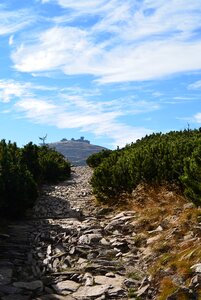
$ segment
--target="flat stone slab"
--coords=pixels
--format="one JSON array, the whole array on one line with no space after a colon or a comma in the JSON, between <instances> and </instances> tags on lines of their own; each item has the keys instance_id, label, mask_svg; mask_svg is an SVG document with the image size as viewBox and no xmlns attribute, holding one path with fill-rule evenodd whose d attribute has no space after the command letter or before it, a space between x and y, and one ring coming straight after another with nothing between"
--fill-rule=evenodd
<instances>
[{"instance_id":1,"label":"flat stone slab","mask_svg":"<svg viewBox=\"0 0 201 300\"><path fill-rule=\"evenodd\" d=\"M108 291L109 287L110 286L106 284L104 285L87 286L83 286L79 288L77 292L73 293L73 295L76 299L81 300L89 299L89 297L98 297L104 294Z\"/></svg>"},{"instance_id":2,"label":"flat stone slab","mask_svg":"<svg viewBox=\"0 0 201 300\"><path fill-rule=\"evenodd\" d=\"M108 285L114 287L120 287L122 286L125 279L126 278L118 275L115 275L115 277L98 276L96 276L95 275L94 280L96 284L104 285Z\"/></svg>"},{"instance_id":3,"label":"flat stone slab","mask_svg":"<svg viewBox=\"0 0 201 300\"><path fill-rule=\"evenodd\" d=\"M100 241L102 239L102 235L100 234L87 234L80 236L80 237L78 241L79 244L92 244L92 243Z\"/></svg>"},{"instance_id":4,"label":"flat stone slab","mask_svg":"<svg viewBox=\"0 0 201 300\"><path fill-rule=\"evenodd\" d=\"M59 283L55 284L52 286L56 292L63 294L65 294L66 291L75 292L79 288L80 284L78 284L78 283L71 280L64 280L66 281L57 282Z\"/></svg>"}]
</instances>

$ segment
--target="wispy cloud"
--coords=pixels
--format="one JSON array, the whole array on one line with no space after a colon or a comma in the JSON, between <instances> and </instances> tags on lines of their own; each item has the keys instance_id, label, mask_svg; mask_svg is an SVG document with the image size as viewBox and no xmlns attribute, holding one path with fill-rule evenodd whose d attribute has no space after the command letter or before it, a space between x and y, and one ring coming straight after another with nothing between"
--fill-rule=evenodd
<instances>
[{"instance_id":1,"label":"wispy cloud","mask_svg":"<svg viewBox=\"0 0 201 300\"><path fill-rule=\"evenodd\" d=\"M90 94L87 90L77 88L77 94L74 88L59 88L36 85L29 82L25 83L12 80L8 81L0 80L0 93L1 101L10 105L5 107L4 112L17 112L17 118L24 118L38 124L51 125L60 128L76 128L84 132L89 132L99 137L107 137L111 139L113 146L123 146L127 143L131 142L152 131L147 128L139 128L127 125L122 122L121 118L129 115L133 116L150 112L160 108L155 102L139 101L131 97L115 99L104 101L93 99L93 89ZM37 91L51 91L52 97L46 93L42 95ZM94 94L97 98L96 88ZM14 103L10 101L15 99Z\"/></svg>"},{"instance_id":2,"label":"wispy cloud","mask_svg":"<svg viewBox=\"0 0 201 300\"><path fill-rule=\"evenodd\" d=\"M57 0L57 3L68 10L69 24L61 24L41 32L31 41L18 42L18 47L14 50L12 57L16 70L23 72L36 72L61 71L66 75L89 74L93 75L98 83L104 84L106 83L151 80L178 73L201 69L201 64L201 41L195 33L200 28L201 16L200 0L190 0L184 6L182 1L171 0L167 2L146 0L140 2L128 0L123 1L118 0L100 1L84 0L77 1L63 0ZM82 26L83 15L88 15L89 21L88 25ZM71 22L73 17L80 18L77 27ZM96 19L89 16L94 13L98 15Z\"/></svg>"},{"instance_id":3,"label":"wispy cloud","mask_svg":"<svg viewBox=\"0 0 201 300\"><path fill-rule=\"evenodd\" d=\"M201 58L199 54L201 51L201 42L187 43L153 41L144 43L134 47L130 46L124 47L124 45L118 46L106 52L101 44L97 45L93 43L87 33L82 30L71 28L61 28L56 27L49 30L39 36L39 41L34 45L21 45L12 56L16 69L23 72L42 72L52 70L62 70L66 75L87 74L91 74L98 77L98 82L102 83L149 80L154 79L173 74L186 71L197 70L201 68Z\"/></svg>"},{"instance_id":4,"label":"wispy cloud","mask_svg":"<svg viewBox=\"0 0 201 300\"><path fill-rule=\"evenodd\" d=\"M0 101L6 103L10 102L11 100L15 98L19 98L23 96L30 96L31 94L30 89L30 85L25 83L26 84L22 84L18 82L16 82L12 80L0 80Z\"/></svg>"},{"instance_id":5,"label":"wispy cloud","mask_svg":"<svg viewBox=\"0 0 201 300\"><path fill-rule=\"evenodd\" d=\"M201 112L199 112L193 116L193 119L195 123L201 124Z\"/></svg>"},{"instance_id":6,"label":"wispy cloud","mask_svg":"<svg viewBox=\"0 0 201 300\"><path fill-rule=\"evenodd\" d=\"M187 122L197 124L201 124L201 112L198 112L192 116L184 117L177 118L180 120L185 120Z\"/></svg>"},{"instance_id":7,"label":"wispy cloud","mask_svg":"<svg viewBox=\"0 0 201 300\"><path fill-rule=\"evenodd\" d=\"M25 10L18 10L14 12L0 6L0 34L8 34L14 71L18 78L24 78L19 72L29 73L34 77L31 82L55 82L55 86L37 85L33 83L10 80L0 80L0 101L4 102L5 112L9 108L14 110L21 117L40 124L52 125L58 128L74 128L100 136L107 136L117 145L121 146L151 132L150 128L139 128L134 126L126 125L127 117L133 117L132 124L139 114L143 114L143 120L150 120L150 112L160 110L160 105L186 103L198 98L193 98L192 91L184 95L176 88L170 92L151 81L190 71L196 71L201 69L201 39L199 34L201 19L201 9L200 0L189 0L184 4L184 0L171 0L167 1L157 0L76 0L36 0L38 11L41 19L34 28L30 26L27 31L16 32L31 23L36 18ZM197 81L188 86L189 90L201 88L201 81ZM200 117L199 113L192 117L195 123L199 121ZM81 78L80 83L75 85L76 78ZM170 102L166 101L168 92L170 96ZM76 77L72 75L87 75L82 77ZM57 76L63 80L57 82ZM7 19L3 19L3 11ZM87 82L88 88L83 88Z\"/></svg>"},{"instance_id":8,"label":"wispy cloud","mask_svg":"<svg viewBox=\"0 0 201 300\"><path fill-rule=\"evenodd\" d=\"M132 40L141 39L145 37L156 36L160 38L165 35L166 37L171 36L181 38L185 38L191 36L198 27L201 19L200 13L201 9L199 0L190 0L183 6L183 0L171 0L167 1L155 0L145 0L141 1L131 0L99 0L95 1L91 0L79 0L75 1L69 0L46 0L45 2L56 2L63 7L71 10L68 14L75 17L86 15L90 16L95 14L99 16L95 22L95 25L92 30L117 33L121 38Z\"/></svg>"},{"instance_id":9,"label":"wispy cloud","mask_svg":"<svg viewBox=\"0 0 201 300\"><path fill-rule=\"evenodd\" d=\"M71 9L81 14L90 14L99 13L99 14L104 11L104 12L108 10L108 6L111 7L113 7L116 2L117 4L117 1L112 0L106 1L108 0L95 0L97 1L89 0L80 0L76 1L70 0L42 0L42 3L55 2L56 2L61 6L65 8Z\"/></svg>"},{"instance_id":10,"label":"wispy cloud","mask_svg":"<svg viewBox=\"0 0 201 300\"><path fill-rule=\"evenodd\" d=\"M188 84L188 89L191 89L196 90L197 89L201 89L201 80L199 80L195 82L189 85Z\"/></svg>"},{"instance_id":11,"label":"wispy cloud","mask_svg":"<svg viewBox=\"0 0 201 300\"><path fill-rule=\"evenodd\" d=\"M129 126L118 121L119 116L124 114L120 111L111 111L101 103L99 103L99 109L97 109L97 104L93 103L89 103L82 99L70 98L68 102L61 105L54 104L50 101L34 99L28 99L19 101L15 104L15 108L19 113L23 113L21 117L27 118L36 123L56 126L58 128L76 128L84 132L90 132L99 137L107 137L112 140L111 145L115 147L118 145L121 147L130 142L134 141L143 136L152 132L152 130L145 128L141 128Z\"/></svg>"},{"instance_id":12,"label":"wispy cloud","mask_svg":"<svg viewBox=\"0 0 201 300\"><path fill-rule=\"evenodd\" d=\"M33 14L30 10L20 9L13 11L8 10L5 6L0 6L0 35L5 35L14 33L22 29L28 25L34 22L35 18Z\"/></svg>"},{"instance_id":13,"label":"wispy cloud","mask_svg":"<svg viewBox=\"0 0 201 300\"><path fill-rule=\"evenodd\" d=\"M17 99L31 97L34 95L34 91L36 90L45 91L53 91L57 89L54 87L49 87L41 85L36 85L29 82L20 82L13 80L0 80L0 102L8 103L9 102L12 100Z\"/></svg>"}]
</instances>

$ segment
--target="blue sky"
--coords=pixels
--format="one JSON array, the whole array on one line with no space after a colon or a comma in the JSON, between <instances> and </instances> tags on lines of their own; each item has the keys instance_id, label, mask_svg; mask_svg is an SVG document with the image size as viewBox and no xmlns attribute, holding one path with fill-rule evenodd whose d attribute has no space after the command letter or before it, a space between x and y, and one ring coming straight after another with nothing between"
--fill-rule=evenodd
<instances>
[{"instance_id":1,"label":"blue sky","mask_svg":"<svg viewBox=\"0 0 201 300\"><path fill-rule=\"evenodd\" d=\"M51 142L83 136L93 143L112 148L124 145L153 132L166 132L180 129L201 127L201 0L195 0L95 0L2 0L0 6L0 138L17 142L20 147L30 141L39 144L39 137L47 135L47 142Z\"/></svg>"}]
</instances>

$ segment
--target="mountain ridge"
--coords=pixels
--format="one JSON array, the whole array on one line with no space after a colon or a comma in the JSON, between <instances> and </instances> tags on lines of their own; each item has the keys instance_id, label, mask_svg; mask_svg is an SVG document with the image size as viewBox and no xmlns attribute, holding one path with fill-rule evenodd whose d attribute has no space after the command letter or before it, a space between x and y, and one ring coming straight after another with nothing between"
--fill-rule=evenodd
<instances>
[{"instance_id":1,"label":"mountain ridge","mask_svg":"<svg viewBox=\"0 0 201 300\"><path fill-rule=\"evenodd\" d=\"M84 140L83 141L77 140L66 140L64 141L60 141L52 143L48 143L47 145L51 148L53 148L60 153L74 165L77 166L86 166L86 159L91 155L107 149L107 148L89 143Z\"/></svg>"}]
</instances>

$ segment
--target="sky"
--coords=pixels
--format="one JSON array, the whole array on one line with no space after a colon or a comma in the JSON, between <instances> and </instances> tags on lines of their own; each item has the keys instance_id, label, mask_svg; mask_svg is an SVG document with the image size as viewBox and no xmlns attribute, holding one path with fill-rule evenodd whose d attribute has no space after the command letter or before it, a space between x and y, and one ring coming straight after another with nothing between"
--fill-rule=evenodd
<instances>
[{"instance_id":1,"label":"sky","mask_svg":"<svg viewBox=\"0 0 201 300\"><path fill-rule=\"evenodd\" d=\"M155 132L167 132L174 130L201 128L201 0L53 0L1 0L0 5L0 138L17 142L18 146L22 146L31 141L37 144L47 134L46 142L55 142L65 138L69 139L83 136L94 144L114 149L118 146L122 147L146 135Z\"/></svg>"}]
</instances>

